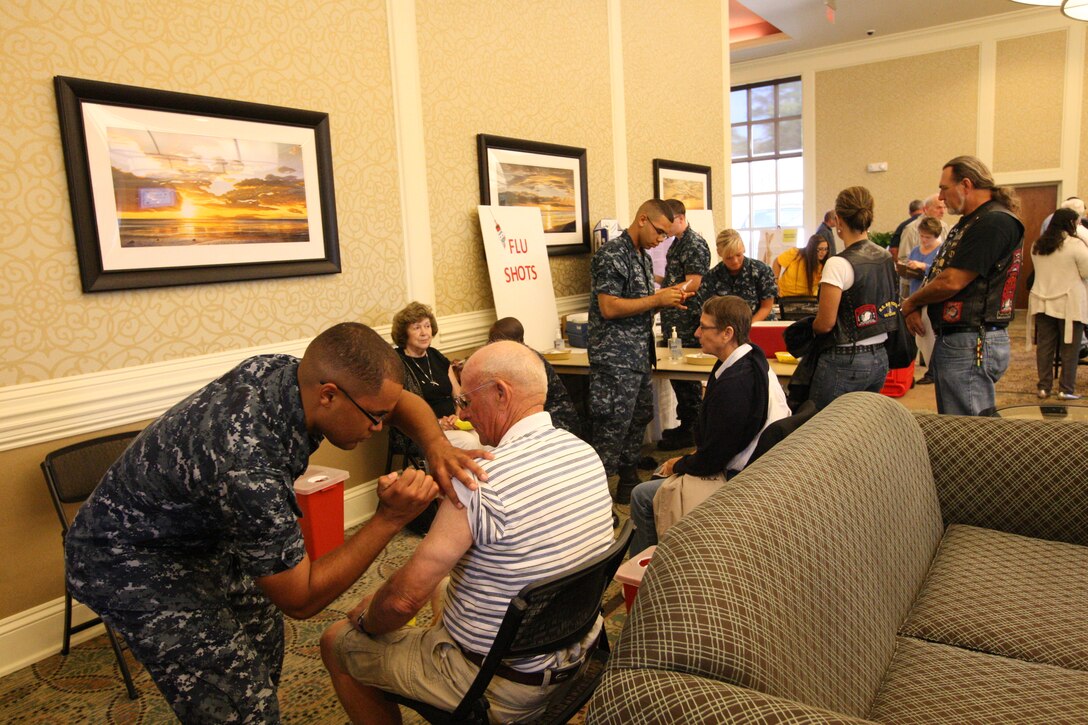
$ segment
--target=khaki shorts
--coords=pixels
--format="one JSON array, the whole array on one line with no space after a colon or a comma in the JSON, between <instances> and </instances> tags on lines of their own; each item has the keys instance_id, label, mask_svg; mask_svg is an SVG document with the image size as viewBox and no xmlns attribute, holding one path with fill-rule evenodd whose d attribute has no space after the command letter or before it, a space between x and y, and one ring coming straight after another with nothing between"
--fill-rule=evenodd
<instances>
[{"instance_id":1,"label":"khaki shorts","mask_svg":"<svg viewBox=\"0 0 1088 725\"><path fill-rule=\"evenodd\" d=\"M451 712L456 708L478 673L478 667L467 659L442 625L428 628L405 627L384 635L372 636L364 634L353 628L347 629L336 642L337 655L344 669L362 684L424 702ZM486 694L491 705L489 713L492 722L530 720L544 709L547 699L560 684L537 686L518 684L496 676L489 685Z\"/></svg>"}]
</instances>

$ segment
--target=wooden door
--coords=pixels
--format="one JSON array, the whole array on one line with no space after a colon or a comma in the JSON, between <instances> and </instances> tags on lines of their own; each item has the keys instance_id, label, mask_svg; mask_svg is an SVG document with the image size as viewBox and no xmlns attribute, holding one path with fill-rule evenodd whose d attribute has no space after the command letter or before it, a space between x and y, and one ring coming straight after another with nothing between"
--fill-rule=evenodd
<instances>
[{"instance_id":1,"label":"wooden door","mask_svg":"<svg viewBox=\"0 0 1088 725\"><path fill-rule=\"evenodd\" d=\"M1031 246L1040 235L1040 227L1045 218L1057 209L1058 184L1044 184L1042 185L1027 185L1013 187L1018 195L1021 203L1020 217L1025 227L1023 243L1023 264L1018 281L1015 302L1016 308L1026 309L1028 301L1027 280L1034 270L1030 255Z\"/></svg>"}]
</instances>

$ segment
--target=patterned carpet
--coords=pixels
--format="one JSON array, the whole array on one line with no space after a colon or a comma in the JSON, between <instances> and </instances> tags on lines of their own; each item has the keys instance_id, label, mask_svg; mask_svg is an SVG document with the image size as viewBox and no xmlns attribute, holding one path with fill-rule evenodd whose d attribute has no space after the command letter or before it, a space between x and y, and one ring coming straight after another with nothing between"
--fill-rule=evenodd
<instances>
[{"instance_id":1,"label":"patterned carpet","mask_svg":"<svg viewBox=\"0 0 1088 725\"><path fill-rule=\"evenodd\" d=\"M140 696L136 701L129 700L108 639L103 635L73 647L67 657L56 655L0 679L0 723L63 723L157 724L178 722L144 669L125 651ZM419 541L419 537L409 532L403 532L396 537L362 578L326 610L308 621L285 619L286 652L279 694L283 723L343 725L347 720L336 698L320 658L319 639L325 629L345 615L364 594L374 589L394 571L405 563ZM610 641L617 642L625 618L623 606L609 615L606 626ZM613 584L604 597L615 607L622 603L619 585ZM428 606L417 617L419 627L429 625L431 614ZM405 723L412 724L425 722L413 712L403 709ZM617 507L617 512L625 518L627 507ZM582 722L581 716L571 722Z\"/></svg>"}]
</instances>

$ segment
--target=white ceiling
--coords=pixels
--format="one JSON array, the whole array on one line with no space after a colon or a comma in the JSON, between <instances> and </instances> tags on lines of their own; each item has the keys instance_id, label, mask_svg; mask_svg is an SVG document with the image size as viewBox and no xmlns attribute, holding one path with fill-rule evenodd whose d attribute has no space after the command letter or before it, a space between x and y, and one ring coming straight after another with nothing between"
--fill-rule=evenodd
<instances>
[{"instance_id":1,"label":"white ceiling","mask_svg":"<svg viewBox=\"0 0 1088 725\"><path fill-rule=\"evenodd\" d=\"M791 39L774 41L768 38L751 47L731 50L730 57L733 63L877 37L1023 10L1026 6L1007 0L833 0L837 7L834 25L826 17L825 0L738 0L741 4L783 31ZM866 34L869 30L875 31L871 37Z\"/></svg>"}]
</instances>

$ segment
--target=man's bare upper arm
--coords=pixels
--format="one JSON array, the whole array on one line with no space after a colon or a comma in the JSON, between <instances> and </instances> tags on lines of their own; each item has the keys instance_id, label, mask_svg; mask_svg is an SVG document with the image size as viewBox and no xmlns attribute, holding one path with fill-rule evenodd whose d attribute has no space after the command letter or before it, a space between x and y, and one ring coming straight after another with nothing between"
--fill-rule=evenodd
<instances>
[{"instance_id":1,"label":"man's bare upper arm","mask_svg":"<svg viewBox=\"0 0 1088 725\"><path fill-rule=\"evenodd\" d=\"M447 499L442 499L439 509L426 536L402 570L402 582L414 593L425 599L453 568L469 549L473 542L466 509L459 509Z\"/></svg>"}]
</instances>

